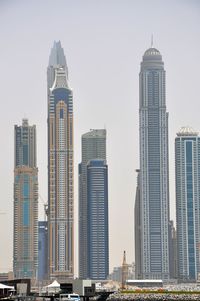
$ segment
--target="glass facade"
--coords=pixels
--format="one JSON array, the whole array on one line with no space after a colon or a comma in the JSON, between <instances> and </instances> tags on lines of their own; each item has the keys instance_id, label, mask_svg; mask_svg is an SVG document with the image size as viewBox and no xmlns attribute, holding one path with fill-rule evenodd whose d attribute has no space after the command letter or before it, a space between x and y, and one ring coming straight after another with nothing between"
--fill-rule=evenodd
<instances>
[{"instance_id":1,"label":"glass facade","mask_svg":"<svg viewBox=\"0 0 200 301\"><path fill-rule=\"evenodd\" d=\"M188 252L189 268L189 272L190 278L196 279L195 278L195 255L194 236L194 218L193 209L194 211L193 204L193 185L192 164L193 160L192 147L192 142L188 141L186 141L186 181L187 201L187 217L188 237Z\"/></svg>"},{"instance_id":2,"label":"glass facade","mask_svg":"<svg viewBox=\"0 0 200 301\"><path fill-rule=\"evenodd\" d=\"M182 128L175 139L175 155L176 177L176 203L177 225L177 235L178 257L178 277L180 281L196 281L199 271L199 239L200 235L199 224L199 208L200 202L199 190L200 176L199 172L200 158L200 140L197 133L192 130L193 129Z\"/></svg>"},{"instance_id":3,"label":"glass facade","mask_svg":"<svg viewBox=\"0 0 200 301\"><path fill-rule=\"evenodd\" d=\"M44 280L48 279L48 226L47 221L39 221L38 224L38 280Z\"/></svg>"},{"instance_id":4,"label":"glass facade","mask_svg":"<svg viewBox=\"0 0 200 301\"><path fill-rule=\"evenodd\" d=\"M82 161L79 165L79 276L81 279L85 279L89 278L89 273L88 269L89 265L88 250L88 222L89 218L88 207L88 200L87 196L88 192L87 183L87 166L90 160L97 159L101 159L106 161L106 129L94 129L89 132L82 135Z\"/></svg>"},{"instance_id":5,"label":"glass facade","mask_svg":"<svg viewBox=\"0 0 200 301\"><path fill-rule=\"evenodd\" d=\"M140 89L140 104L139 108L140 128L140 173L139 177L140 189L140 206L139 210L141 225L141 236L140 241L141 257L137 257L141 261L136 263L137 269L141 271L140 277L144 279L169 279L169 244L168 240L169 214L169 182L168 159L168 114L166 111L165 88L165 74L164 65L160 52L154 48L150 48L144 54L141 64L141 68L139 77Z\"/></svg>"},{"instance_id":6,"label":"glass facade","mask_svg":"<svg viewBox=\"0 0 200 301\"><path fill-rule=\"evenodd\" d=\"M87 195L88 217L88 278L91 279L101 280L107 279L109 272L109 262L108 239L108 179L107 166L103 160L92 160L88 162L87 169Z\"/></svg>"}]
</instances>

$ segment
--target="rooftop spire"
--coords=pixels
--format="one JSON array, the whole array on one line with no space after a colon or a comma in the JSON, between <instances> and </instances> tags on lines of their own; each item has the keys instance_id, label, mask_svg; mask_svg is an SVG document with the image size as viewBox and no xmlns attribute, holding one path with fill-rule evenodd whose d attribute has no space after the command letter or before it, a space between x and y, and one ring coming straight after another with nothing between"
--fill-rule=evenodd
<instances>
[{"instance_id":1,"label":"rooftop spire","mask_svg":"<svg viewBox=\"0 0 200 301\"><path fill-rule=\"evenodd\" d=\"M67 69L67 65L65 56L64 51L61 45L61 43L59 40L58 42L54 41L53 48L52 47L49 59L49 66L56 67L65 67L63 68Z\"/></svg>"},{"instance_id":2,"label":"rooftop spire","mask_svg":"<svg viewBox=\"0 0 200 301\"><path fill-rule=\"evenodd\" d=\"M153 48L153 33L151 36L151 48Z\"/></svg>"},{"instance_id":3,"label":"rooftop spire","mask_svg":"<svg viewBox=\"0 0 200 301\"><path fill-rule=\"evenodd\" d=\"M59 40L58 42L54 41L53 48L52 46L49 58L49 64L47 70L47 82L48 88L52 88L52 87L54 83L56 74L55 70L57 69L61 70L62 69L65 74L66 79L68 80L68 71L64 50L61 45L61 43Z\"/></svg>"}]
</instances>

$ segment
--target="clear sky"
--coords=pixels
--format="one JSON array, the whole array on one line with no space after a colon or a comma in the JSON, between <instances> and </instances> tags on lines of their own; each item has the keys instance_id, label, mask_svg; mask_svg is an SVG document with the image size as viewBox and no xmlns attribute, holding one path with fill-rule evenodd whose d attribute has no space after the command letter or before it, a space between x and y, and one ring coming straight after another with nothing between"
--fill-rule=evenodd
<instances>
[{"instance_id":1,"label":"clear sky","mask_svg":"<svg viewBox=\"0 0 200 301\"><path fill-rule=\"evenodd\" d=\"M47 102L46 71L50 50L54 40L60 40L65 51L69 72L70 85L74 92L75 182L75 208L76 270L77 272L78 189L77 166L81 159L81 135L92 128L107 128L107 154L109 170L109 205L110 227L110 270L122 263L123 250L127 250L127 260L130 264L134 259L134 223L133 216L136 182L136 170L139 166L139 105L138 76L143 53L150 47L151 35L154 34L154 46L160 50L165 64L166 74L167 109L169 113L170 194L171 218L175 218L174 150L174 140L176 133L182 125L191 125L196 131L200 129L200 0L194 0L57 0L0 0L0 135L1 139L0 178L1 195L0 202L0 213L0 272L12 270L13 192L14 143L14 124L20 124L23 117L29 118L29 124L37 124L37 147L39 174L40 218L43 218L43 200L47 200Z\"/></svg>"}]
</instances>

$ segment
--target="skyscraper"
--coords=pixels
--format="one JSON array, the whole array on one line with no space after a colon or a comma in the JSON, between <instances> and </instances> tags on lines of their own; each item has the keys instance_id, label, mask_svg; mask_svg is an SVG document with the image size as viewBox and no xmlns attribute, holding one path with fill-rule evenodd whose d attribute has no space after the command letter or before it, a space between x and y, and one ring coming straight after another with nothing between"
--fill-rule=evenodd
<instances>
[{"instance_id":1,"label":"skyscraper","mask_svg":"<svg viewBox=\"0 0 200 301\"><path fill-rule=\"evenodd\" d=\"M165 74L164 65L160 52L154 48L150 48L145 52L141 64L140 77L140 103L139 107L140 155L140 186L141 208L141 252L142 278L153 279L159 278L164 279L169 278L169 251L168 238L169 216L169 197L168 152L168 114L166 111L165 88Z\"/></svg>"},{"instance_id":2,"label":"skyscraper","mask_svg":"<svg viewBox=\"0 0 200 301\"><path fill-rule=\"evenodd\" d=\"M87 192L88 214L88 241L87 239L88 247L88 278L93 279L99 280L103 279L107 279L109 272L109 248L108 225L108 170L106 162L104 160L96 159L94 160L90 160L87 165Z\"/></svg>"},{"instance_id":3,"label":"skyscraper","mask_svg":"<svg viewBox=\"0 0 200 301\"><path fill-rule=\"evenodd\" d=\"M90 160L97 159L101 159L106 161L106 130L102 129L98 130L92 130L86 134L82 135L82 161L79 165L79 277L83 279L89 278L88 263L88 213L87 190L87 165Z\"/></svg>"},{"instance_id":4,"label":"skyscraper","mask_svg":"<svg viewBox=\"0 0 200 301\"><path fill-rule=\"evenodd\" d=\"M38 172L36 160L36 129L35 125L29 126L27 119L23 119L22 126L15 125L15 150L14 173L14 237L13 260L13 264L14 278L27 278L36 279L37 275L38 261Z\"/></svg>"},{"instance_id":5,"label":"skyscraper","mask_svg":"<svg viewBox=\"0 0 200 301\"><path fill-rule=\"evenodd\" d=\"M68 73L66 61L63 49L60 42L55 42L51 51L47 73L48 101L48 229L49 257L49 276L52 280L53 278L62 279L68 277L73 277L74 271L74 174L73 151L73 97L72 92L68 82Z\"/></svg>"},{"instance_id":6,"label":"skyscraper","mask_svg":"<svg viewBox=\"0 0 200 301\"><path fill-rule=\"evenodd\" d=\"M177 133L175 141L175 158L176 180L176 206L177 228L177 246L178 268L178 277L180 281L193 281L197 279L200 272L200 226L199 228L200 222L200 138L196 132L190 128L184 127Z\"/></svg>"}]
</instances>

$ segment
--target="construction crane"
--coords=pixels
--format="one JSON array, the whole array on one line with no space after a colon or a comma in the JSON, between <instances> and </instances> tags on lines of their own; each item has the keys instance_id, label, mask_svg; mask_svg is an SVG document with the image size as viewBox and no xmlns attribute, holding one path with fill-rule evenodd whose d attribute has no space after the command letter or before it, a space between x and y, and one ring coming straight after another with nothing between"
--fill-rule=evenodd
<instances>
[{"instance_id":1,"label":"construction crane","mask_svg":"<svg viewBox=\"0 0 200 301\"><path fill-rule=\"evenodd\" d=\"M126 282L128 275L128 266L126 262L126 251L124 251L123 255L122 270L122 283L121 288L124 289L126 288Z\"/></svg>"},{"instance_id":2,"label":"construction crane","mask_svg":"<svg viewBox=\"0 0 200 301\"><path fill-rule=\"evenodd\" d=\"M43 204L44 208L44 220L46 221L47 220L48 212L48 206L47 202L45 202L43 198L39 193L39 197Z\"/></svg>"}]
</instances>

